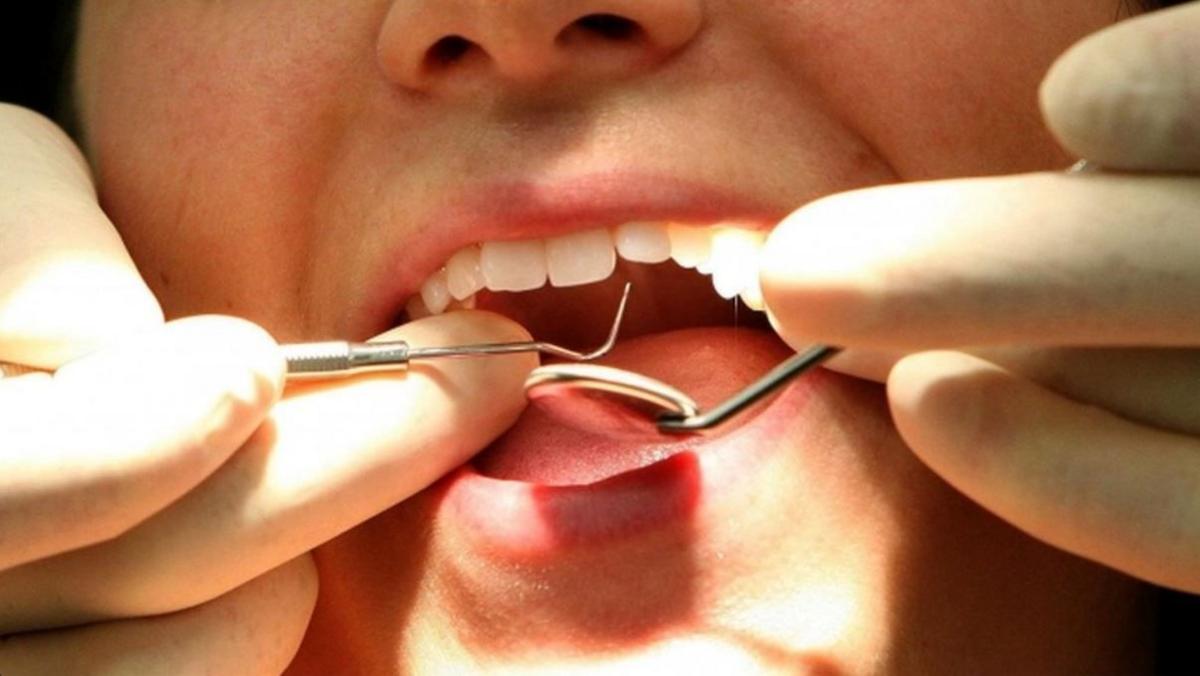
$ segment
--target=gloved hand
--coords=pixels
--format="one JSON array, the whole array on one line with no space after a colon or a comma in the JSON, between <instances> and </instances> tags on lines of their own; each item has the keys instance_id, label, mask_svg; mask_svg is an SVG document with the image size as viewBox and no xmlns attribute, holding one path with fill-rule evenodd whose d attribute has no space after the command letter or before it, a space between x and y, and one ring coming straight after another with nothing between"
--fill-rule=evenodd
<instances>
[{"instance_id":1,"label":"gloved hand","mask_svg":"<svg viewBox=\"0 0 1200 676\"><path fill-rule=\"evenodd\" d=\"M796 347L819 341L851 348L834 362L835 368L885 381L896 425L914 452L947 481L998 515L1044 541L1164 586L1200 593L1200 122L1200 2L1118 24L1077 44L1054 65L1041 90L1043 108L1050 128L1068 150L1107 169L1099 173L1051 173L902 185L846 193L815 202L793 214L770 236L761 282L769 312L781 335Z\"/></svg>"},{"instance_id":2,"label":"gloved hand","mask_svg":"<svg viewBox=\"0 0 1200 676\"><path fill-rule=\"evenodd\" d=\"M138 275L116 231L99 208L85 162L68 138L48 121L23 109L0 105L0 359L53 371L0 378L0 635L0 673L184 673L200 663L211 673L278 673L286 667L304 634L317 592L315 569L305 552L424 488L508 428L525 403L520 386L534 359L531 355L415 365L407 373L374 375L283 390L284 360L269 334L248 322L228 317L201 317L168 322ZM422 345L528 339L517 325L485 313L457 313L410 324L388 335Z\"/></svg>"}]
</instances>

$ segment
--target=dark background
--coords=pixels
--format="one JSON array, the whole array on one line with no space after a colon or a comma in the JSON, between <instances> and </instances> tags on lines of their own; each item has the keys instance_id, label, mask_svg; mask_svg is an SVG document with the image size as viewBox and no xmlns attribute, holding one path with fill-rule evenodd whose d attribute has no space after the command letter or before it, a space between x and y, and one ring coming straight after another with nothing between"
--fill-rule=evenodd
<instances>
[{"instance_id":1,"label":"dark background","mask_svg":"<svg viewBox=\"0 0 1200 676\"><path fill-rule=\"evenodd\" d=\"M8 2L6 8L0 14L0 101L16 103L35 109L52 116L64 86L66 57L70 42L68 14L72 11L73 2L60 0L19 0Z\"/></svg>"}]
</instances>

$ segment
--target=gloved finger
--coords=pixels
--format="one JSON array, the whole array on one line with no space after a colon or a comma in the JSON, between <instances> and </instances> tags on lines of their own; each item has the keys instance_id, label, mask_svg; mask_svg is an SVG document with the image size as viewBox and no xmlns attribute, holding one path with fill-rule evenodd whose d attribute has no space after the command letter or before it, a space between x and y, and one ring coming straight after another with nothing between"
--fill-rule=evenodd
<instances>
[{"instance_id":1,"label":"gloved finger","mask_svg":"<svg viewBox=\"0 0 1200 676\"><path fill-rule=\"evenodd\" d=\"M1072 400L1098 407L1128 420L1164 430L1200 436L1200 350L1191 349L1027 348L994 348L970 352Z\"/></svg>"},{"instance_id":2,"label":"gloved finger","mask_svg":"<svg viewBox=\"0 0 1200 676\"><path fill-rule=\"evenodd\" d=\"M222 464L256 429L282 389L283 361L273 340L257 326L238 320L213 317L176 321L136 340L71 363L52 378L44 373L0 381L0 533L6 534L0 547L0 567L7 567L115 537L179 498ZM31 591L43 594L54 585Z\"/></svg>"},{"instance_id":3,"label":"gloved finger","mask_svg":"<svg viewBox=\"0 0 1200 676\"><path fill-rule=\"evenodd\" d=\"M797 211L775 229L764 248L761 280L768 313L781 336L795 347L821 342L848 347L908 351L934 348L1007 344L1052 345L1200 345L1200 250L1200 179L1097 174L1037 174L1011 177L946 181L873 188L829 197Z\"/></svg>"},{"instance_id":4,"label":"gloved finger","mask_svg":"<svg viewBox=\"0 0 1200 676\"><path fill-rule=\"evenodd\" d=\"M51 122L31 111L0 103L0 361L54 369L67 361L163 323L162 311L141 278L111 222L100 209L85 161L68 137Z\"/></svg>"},{"instance_id":5,"label":"gloved finger","mask_svg":"<svg viewBox=\"0 0 1200 676\"><path fill-rule=\"evenodd\" d=\"M978 357L1075 401L1096 406L1130 420L1165 430L1200 436L1200 350L1191 349L1131 348L1030 348L1019 347L965 349L961 351ZM892 367L906 354L850 349L831 360L826 365L836 372L885 383Z\"/></svg>"},{"instance_id":6,"label":"gloved finger","mask_svg":"<svg viewBox=\"0 0 1200 676\"><path fill-rule=\"evenodd\" d=\"M1200 591L1200 441L1188 436L1147 428L1094 407L1070 401L976 357L954 352L927 352L907 357L895 366L888 383L888 395L896 425L908 445L932 469L960 491L1004 519L1045 542L1160 585L1192 592Z\"/></svg>"},{"instance_id":7,"label":"gloved finger","mask_svg":"<svg viewBox=\"0 0 1200 676\"><path fill-rule=\"evenodd\" d=\"M310 558L303 555L203 605L166 615L131 619L9 637L0 643L0 673L25 675L104 674L170 675L200 673L209 674L282 674L297 651L307 627L317 596L317 573Z\"/></svg>"},{"instance_id":8,"label":"gloved finger","mask_svg":"<svg viewBox=\"0 0 1200 676\"><path fill-rule=\"evenodd\" d=\"M898 350L877 350L855 348L844 349L825 362L822 366L836 372L862 379L869 380L879 383L885 383L892 366L909 353Z\"/></svg>"},{"instance_id":9,"label":"gloved finger","mask_svg":"<svg viewBox=\"0 0 1200 676\"><path fill-rule=\"evenodd\" d=\"M1192 2L1172 9L1155 12L1122 23L1088 37L1066 52L1051 69L1041 88L1041 103L1048 125L1065 147L1077 155L1111 168L1166 171L1200 171L1200 78L1195 77L1200 64L1200 3Z\"/></svg>"},{"instance_id":10,"label":"gloved finger","mask_svg":"<svg viewBox=\"0 0 1200 676\"><path fill-rule=\"evenodd\" d=\"M214 598L288 559L313 548L412 495L462 463L510 426L524 407L523 378L537 362L531 354L502 357L416 362L404 373L377 374L290 390L250 441L202 485L144 523L114 540L0 573L0 631L69 625L106 619L169 612ZM424 346L529 339L521 327L499 316L479 312L441 315L405 325L388 336Z\"/></svg>"}]
</instances>

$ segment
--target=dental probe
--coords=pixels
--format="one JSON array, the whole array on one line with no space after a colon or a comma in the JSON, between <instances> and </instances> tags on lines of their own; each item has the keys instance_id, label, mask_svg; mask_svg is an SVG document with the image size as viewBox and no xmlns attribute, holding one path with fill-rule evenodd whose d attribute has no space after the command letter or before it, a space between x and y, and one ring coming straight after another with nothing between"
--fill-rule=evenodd
<instances>
[{"instance_id":1,"label":"dental probe","mask_svg":"<svg viewBox=\"0 0 1200 676\"><path fill-rule=\"evenodd\" d=\"M403 341L361 342L337 341L286 344L281 346L287 363L287 379L292 380L321 379L375 371L402 370L413 360L419 359L479 357L534 352L556 356L573 362L584 362L596 359L608 353L615 344L624 315L631 286L626 283L610 331L604 343L590 352L580 352L544 341L474 344L440 347L414 347Z\"/></svg>"},{"instance_id":2,"label":"dental probe","mask_svg":"<svg viewBox=\"0 0 1200 676\"><path fill-rule=\"evenodd\" d=\"M656 379L622 369L594 364L551 364L537 368L527 377L524 387L528 399L551 416L577 429L599 434L691 434L713 430L795 378L838 353L840 348L822 345L815 345L785 360L757 380L705 412L688 394Z\"/></svg>"},{"instance_id":3,"label":"dental probe","mask_svg":"<svg viewBox=\"0 0 1200 676\"><path fill-rule=\"evenodd\" d=\"M657 417L656 424L660 431L668 433L681 433L698 432L715 428L773 392L786 383L837 354L841 348L824 345L815 345L787 359L760 378L708 411L687 415L664 413Z\"/></svg>"}]
</instances>

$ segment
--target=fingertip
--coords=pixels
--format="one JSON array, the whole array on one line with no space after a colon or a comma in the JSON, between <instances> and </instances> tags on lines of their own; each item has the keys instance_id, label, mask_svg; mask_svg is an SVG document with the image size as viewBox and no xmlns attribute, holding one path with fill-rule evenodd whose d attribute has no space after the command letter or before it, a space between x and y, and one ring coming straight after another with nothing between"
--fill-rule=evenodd
<instances>
[{"instance_id":1,"label":"fingertip","mask_svg":"<svg viewBox=\"0 0 1200 676\"><path fill-rule=\"evenodd\" d=\"M975 451L996 446L983 438L997 433L997 417L989 415L988 402L1002 396L1004 371L989 363L965 353L948 351L932 351L909 355L899 360L891 370L887 382L887 393L893 419L899 432L913 451L940 473L948 464L955 465L970 457L972 462L978 461Z\"/></svg>"},{"instance_id":2,"label":"fingertip","mask_svg":"<svg viewBox=\"0 0 1200 676\"><path fill-rule=\"evenodd\" d=\"M760 283L767 317L779 335L796 350L816 342L844 344L848 331L858 319L857 315L871 300L863 280L871 273L855 231L863 227L861 209L847 193L822 199L793 212L772 231L763 248L760 272Z\"/></svg>"},{"instance_id":3,"label":"fingertip","mask_svg":"<svg viewBox=\"0 0 1200 676\"><path fill-rule=\"evenodd\" d=\"M853 225L856 219L854 202L844 194L827 197L808 204L793 212L779 223L768 236L762 251L760 278L764 285L764 290L792 287L845 276L854 269L852 252L846 248L845 238L838 237L839 231Z\"/></svg>"},{"instance_id":4,"label":"fingertip","mask_svg":"<svg viewBox=\"0 0 1200 676\"><path fill-rule=\"evenodd\" d=\"M1107 50L1096 48L1096 36L1092 35L1075 44L1059 56L1048 70L1039 87L1039 104L1047 127L1062 146L1076 156L1111 165L1111 156L1101 142L1103 135L1101 129L1113 121L1107 111L1112 103L1114 83L1123 79L1123 74L1114 70L1120 66L1107 57Z\"/></svg>"},{"instance_id":5,"label":"fingertip","mask_svg":"<svg viewBox=\"0 0 1200 676\"><path fill-rule=\"evenodd\" d=\"M538 354L531 352L466 359L434 359L414 361L409 367L410 373L422 376L419 388L434 387L438 395L426 400L432 411L456 419L454 423L490 438L509 426L524 407L523 383L525 378L538 364ZM508 318L492 312L472 310L446 313L409 322L370 340L404 340L416 347L434 347L532 341L531 335L523 326Z\"/></svg>"},{"instance_id":6,"label":"fingertip","mask_svg":"<svg viewBox=\"0 0 1200 676\"><path fill-rule=\"evenodd\" d=\"M377 466L382 472L360 485L359 505L375 500L397 500L407 498L458 466L512 426L526 405L522 386L527 373L537 365L537 355L527 353L456 359L414 359L405 370L369 373L341 379L310 383L290 394L272 414L280 433L278 444L283 447L333 446L355 450L344 461L359 466ZM530 336L520 325L498 315L476 311L457 311L409 322L376 337L372 341L405 341L416 348L527 341Z\"/></svg>"},{"instance_id":7,"label":"fingertip","mask_svg":"<svg viewBox=\"0 0 1200 676\"><path fill-rule=\"evenodd\" d=\"M519 342L529 342L533 340L527 329L513 320L502 315L487 311L469 310L446 313L410 322L371 339L372 342L386 340L405 340L415 346L427 347ZM537 353L529 352L477 359L443 361L438 363L449 365L477 365L494 367L496 372L520 372L521 377L538 365Z\"/></svg>"},{"instance_id":8,"label":"fingertip","mask_svg":"<svg viewBox=\"0 0 1200 676\"><path fill-rule=\"evenodd\" d=\"M1108 168L1136 170L1193 170L1200 156L1193 102L1195 89L1193 82L1195 44L1200 35L1189 12L1200 16L1200 7L1185 3L1179 7L1160 10L1114 24L1081 40L1063 53L1050 68L1040 87L1039 98L1046 124L1062 145L1074 154Z\"/></svg>"}]
</instances>

